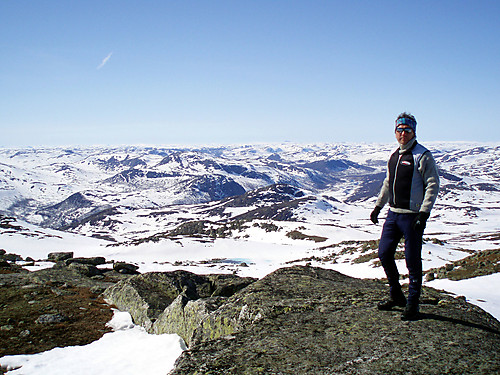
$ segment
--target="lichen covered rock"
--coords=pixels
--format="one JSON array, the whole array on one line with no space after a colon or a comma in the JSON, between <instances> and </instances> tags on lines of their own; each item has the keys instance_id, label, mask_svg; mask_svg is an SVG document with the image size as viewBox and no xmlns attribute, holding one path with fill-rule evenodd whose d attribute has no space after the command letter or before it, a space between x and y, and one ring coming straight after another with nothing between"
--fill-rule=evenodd
<instances>
[{"instance_id":1,"label":"lichen covered rock","mask_svg":"<svg viewBox=\"0 0 500 375\"><path fill-rule=\"evenodd\" d=\"M208 316L226 302L227 298L218 296L216 297L203 298L195 300L190 300L183 295L179 295L163 312L155 322L152 328L152 332L157 334L170 333L174 333L182 337L186 344L190 347L194 342L194 333Z\"/></svg>"},{"instance_id":2,"label":"lichen covered rock","mask_svg":"<svg viewBox=\"0 0 500 375\"><path fill-rule=\"evenodd\" d=\"M376 309L376 303L387 295L387 288L381 281L356 279L331 270L309 267L292 267L278 270L235 294L203 320L194 334L193 344L178 360L172 374L424 374L458 373L463 374L491 374L500 372L500 323L489 314L463 300L429 288L424 288L421 300L421 317L418 321L406 322L400 320L401 309L385 312Z\"/></svg>"},{"instance_id":3,"label":"lichen covered rock","mask_svg":"<svg viewBox=\"0 0 500 375\"><path fill-rule=\"evenodd\" d=\"M161 321L167 322L165 328L161 327L159 323L152 327L164 312L180 294L185 297L185 301L193 301L204 298L229 295L245 287L256 279L248 278L243 278L233 275L216 275L204 276L180 270L172 272L152 272L134 276L122 281L107 289L104 293L105 298L120 309L130 313L135 323L141 325L149 331L177 333L171 326L171 319L164 317ZM179 300L175 306L165 312L168 315L172 314L180 308L184 300ZM184 328L180 328L179 333L185 332Z\"/></svg>"}]
</instances>

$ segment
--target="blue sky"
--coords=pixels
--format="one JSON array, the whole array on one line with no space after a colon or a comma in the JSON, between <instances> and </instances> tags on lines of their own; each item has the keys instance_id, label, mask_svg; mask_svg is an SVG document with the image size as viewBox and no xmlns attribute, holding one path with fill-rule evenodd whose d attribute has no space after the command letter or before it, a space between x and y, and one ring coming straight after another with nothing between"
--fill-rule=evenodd
<instances>
[{"instance_id":1,"label":"blue sky","mask_svg":"<svg viewBox=\"0 0 500 375\"><path fill-rule=\"evenodd\" d=\"M274 142L394 142L393 123L398 113L407 110L416 116L418 123L417 135L421 141L499 141L498 113L500 94L500 1L447 1L317 1L313 0L221 1L102 1L1 0L0 8L0 147L73 145L170 144L216 144Z\"/></svg>"}]
</instances>

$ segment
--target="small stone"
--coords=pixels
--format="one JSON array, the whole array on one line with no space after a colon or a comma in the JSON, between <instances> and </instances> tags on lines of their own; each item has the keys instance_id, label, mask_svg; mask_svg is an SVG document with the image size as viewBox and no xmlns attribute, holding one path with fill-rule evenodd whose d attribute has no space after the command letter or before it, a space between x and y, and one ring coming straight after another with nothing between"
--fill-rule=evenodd
<instances>
[{"instance_id":1,"label":"small stone","mask_svg":"<svg viewBox=\"0 0 500 375\"><path fill-rule=\"evenodd\" d=\"M38 285L36 284L29 284L21 286L21 289L33 289L38 287Z\"/></svg>"},{"instance_id":2,"label":"small stone","mask_svg":"<svg viewBox=\"0 0 500 375\"><path fill-rule=\"evenodd\" d=\"M32 333L28 330L24 330L18 335L22 338L25 338L29 336Z\"/></svg>"},{"instance_id":3,"label":"small stone","mask_svg":"<svg viewBox=\"0 0 500 375\"><path fill-rule=\"evenodd\" d=\"M106 288L99 286L94 286L90 288L90 292L94 294L99 294L103 293Z\"/></svg>"},{"instance_id":4,"label":"small stone","mask_svg":"<svg viewBox=\"0 0 500 375\"><path fill-rule=\"evenodd\" d=\"M58 313L54 314L45 314L40 316L35 322L39 324L47 324L60 323L68 320L68 318L62 314Z\"/></svg>"}]
</instances>

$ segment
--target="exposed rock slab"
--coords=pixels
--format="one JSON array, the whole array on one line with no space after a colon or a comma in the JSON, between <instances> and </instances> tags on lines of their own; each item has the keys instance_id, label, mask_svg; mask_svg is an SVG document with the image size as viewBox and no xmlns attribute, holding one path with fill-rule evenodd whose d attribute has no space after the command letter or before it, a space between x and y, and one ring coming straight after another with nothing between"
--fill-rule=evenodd
<instances>
[{"instance_id":1,"label":"exposed rock slab","mask_svg":"<svg viewBox=\"0 0 500 375\"><path fill-rule=\"evenodd\" d=\"M440 374L448 373L473 374L500 373L500 323L489 314L463 300L426 288L422 296L421 319L411 322L400 321L400 311L384 312L375 309L377 301L386 296L387 288L381 282L351 278L334 271L310 267L293 267L279 270L252 284L231 297L224 304L204 318L195 334L194 345L179 358L171 374Z\"/></svg>"},{"instance_id":2,"label":"exposed rock slab","mask_svg":"<svg viewBox=\"0 0 500 375\"><path fill-rule=\"evenodd\" d=\"M182 295L185 298L180 300L165 313L169 315L175 312L174 306L181 308L189 301L194 301L199 299L219 296L226 297L245 287L256 280L252 278L243 278L233 275L214 275L204 276L180 270L172 272L152 272L134 276L122 281L107 289L104 293L105 298L120 309L130 313L135 323L141 325L149 331L160 333L179 333L188 343L190 339L182 334L183 329L164 328L157 324L153 329L153 325L178 296ZM168 326L177 324L166 317L162 317L162 321ZM176 320L178 325L184 325L184 320Z\"/></svg>"}]
</instances>

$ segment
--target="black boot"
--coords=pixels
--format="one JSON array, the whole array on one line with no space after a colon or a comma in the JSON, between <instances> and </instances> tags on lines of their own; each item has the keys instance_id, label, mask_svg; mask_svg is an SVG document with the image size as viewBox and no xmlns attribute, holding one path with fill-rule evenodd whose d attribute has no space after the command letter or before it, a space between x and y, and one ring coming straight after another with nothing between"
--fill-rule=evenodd
<instances>
[{"instance_id":1,"label":"black boot","mask_svg":"<svg viewBox=\"0 0 500 375\"><path fill-rule=\"evenodd\" d=\"M378 309L384 311L389 311L393 309L391 308L398 307L405 307L407 304L406 298L402 294L399 298L395 298L391 296L389 299L379 302L377 306Z\"/></svg>"},{"instance_id":2,"label":"black boot","mask_svg":"<svg viewBox=\"0 0 500 375\"><path fill-rule=\"evenodd\" d=\"M407 305L406 305L404 310L401 316L401 320L406 321L410 321L417 320L419 315L419 308L418 304L409 304Z\"/></svg>"}]
</instances>

